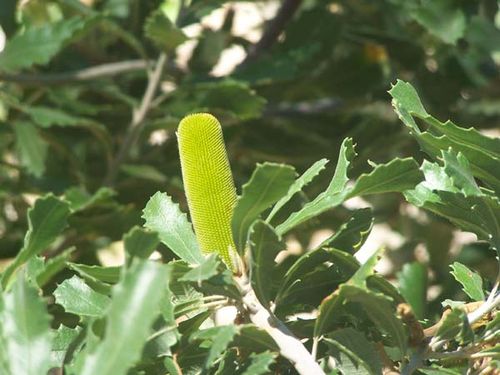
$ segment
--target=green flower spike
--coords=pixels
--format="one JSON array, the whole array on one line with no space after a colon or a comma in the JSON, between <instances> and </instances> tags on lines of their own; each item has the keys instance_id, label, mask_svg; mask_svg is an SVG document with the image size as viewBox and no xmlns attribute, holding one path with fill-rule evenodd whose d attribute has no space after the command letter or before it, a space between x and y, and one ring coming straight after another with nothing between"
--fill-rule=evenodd
<instances>
[{"instance_id":1,"label":"green flower spike","mask_svg":"<svg viewBox=\"0 0 500 375\"><path fill-rule=\"evenodd\" d=\"M233 209L237 198L236 191L225 147L221 126L215 117L206 113L200 113L187 116L180 122L177 133L184 186L191 217L198 242L203 253L216 252L233 271L237 271L237 256L231 228Z\"/></svg>"}]
</instances>

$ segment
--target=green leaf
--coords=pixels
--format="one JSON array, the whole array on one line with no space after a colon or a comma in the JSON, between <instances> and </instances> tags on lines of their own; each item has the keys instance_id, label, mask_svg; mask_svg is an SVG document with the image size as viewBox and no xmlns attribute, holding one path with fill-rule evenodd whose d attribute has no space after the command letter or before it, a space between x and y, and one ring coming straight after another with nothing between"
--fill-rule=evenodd
<instances>
[{"instance_id":1,"label":"green leaf","mask_svg":"<svg viewBox=\"0 0 500 375\"><path fill-rule=\"evenodd\" d=\"M144 26L144 34L156 44L156 46L165 52L172 52L176 47L184 42L188 39L186 35L172 23L170 19L160 10L159 10L152 13L147 19Z\"/></svg>"},{"instance_id":2,"label":"green leaf","mask_svg":"<svg viewBox=\"0 0 500 375\"><path fill-rule=\"evenodd\" d=\"M136 362L140 358L142 349L148 337L153 320L159 313L159 305L162 295L161 291L166 285L168 273L168 269L152 262L138 259L125 272L123 280L113 288L112 299L106 313L107 318L104 339L93 351L85 353L85 358L79 375L124 375Z\"/></svg>"},{"instance_id":3,"label":"green leaf","mask_svg":"<svg viewBox=\"0 0 500 375\"><path fill-rule=\"evenodd\" d=\"M23 107L23 111L29 115L36 124L43 128L48 128L54 126L68 127L84 125L86 124L93 123L89 119L81 117L74 116L67 113L61 110L48 107L40 106L29 106Z\"/></svg>"},{"instance_id":4,"label":"green leaf","mask_svg":"<svg viewBox=\"0 0 500 375\"><path fill-rule=\"evenodd\" d=\"M375 273L375 267L377 264L384 251L383 247L378 249L378 250L374 251L372 255L363 263L350 279L348 282L349 285L353 285L362 288L366 288L366 282L367 278Z\"/></svg>"},{"instance_id":5,"label":"green leaf","mask_svg":"<svg viewBox=\"0 0 500 375\"><path fill-rule=\"evenodd\" d=\"M294 213L284 222L276 227L276 232L280 235L282 235L298 225L342 203L345 195L341 194L344 190L348 180L347 171L349 166L355 155L355 151L351 138L346 138L343 142L340 149L335 173L327 189L319 195L311 202L307 203L300 211Z\"/></svg>"},{"instance_id":6,"label":"green leaf","mask_svg":"<svg viewBox=\"0 0 500 375\"><path fill-rule=\"evenodd\" d=\"M400 192L415 187L422 179L422 174L416 161L412 158L406 158L404 159L396 158L385 164L377 165L370 173L361 175L357 180L354 186L348 193L347 198L358 196L391 192Z\"/></svg>"},{"instance_id":7,"label":"green leaf","mask_svg":"<svg viewBox=\"0 0 500 375\"><path fill-rule=\"evenodd\" d=\"M444 318L431 342L431 346L434 342L438 342L442 340L455 340L462 344L472 340L474 338L474 334L468 322L467 314L461 308L452 308L450 312Z\"/></svg>"},{"instance_id":8,"label":"green leaf","mask_svg":"<svg viewBox=\"0 0 500 375\"><path fill-rule=\"evenodd\" d=\"M324 169L326 164L328 163L328 159L321 159L316 162L310 167L299 177L295 181L290 187L286 195L279 200L274 206L265 221L269 223L278 211L296 194L301 191L308 184Z\"/></svg>"},{"instance_id":9,"label":"green leaf","mask_svg":"<svg viewBox=\"0 0 500 375\"><path fill-rule=\"evenodd\" d=\"M91 289L81 278L74 276L72 278L64 280L55 290L53 293L57 304L61 305L66 312L75 314L80 316L101 317L106 309L110 302L110 298Z\"/></svg>"},{"instance_id":10,"label":"green leaf","mask_svg":"<svg viewBox=\"0 0 500 375\"><path fill-rule=\"evenodd\" d=\"M29 228L25 236L23 247L14 260L7 268L2 275L2 285L5 290L12 276L20 266L29 260L33 256L37 255L51 245L66 225L67 219L70 213L68 204L50 194L35 201L34 207L28 210L28 222Z\"/></svg>"},{"instance_id":11,"label":"green leaf","mask_svg":"<svg viewBox=\"0 0 500 375\"><path fill-rule=\"evenodd\" d=\"M262 220L258 220L252 225L250 237L250 278L251 284L257 298L265 307L269 307L269 303L272 297L272 291L274 268L276 264L275 259L279 252L287 247L281 242L271 226Z\"/></svg>"},{"instance_id":12,"label":"green leaf","mask_svg":"<svg viewBox=\"0 0 500 375\"><path fill-rule=\"evenodd\" d=\"M94 265L90 265L73 263L68 263L68 267L73 270L77 272L86 280L95 281L100 281L106 283L114 284L118 282L120 278L120 273L123 268L118 266L114 267L106 267Z\"/></svg>"},{"instance_id":13,"label":"green leaf","mask_svg":"<svg viewBox=\"0 0 500 375\"><path fill-rule=\"evenodd\" d=\"M467 26L465 14L459 6L452 0L444 0L436 1L428 0L422 2L422 4L414 11L410 13L413 18L431 33L446 43L452 44L456 44L457 40L463 37Z\"/></svg>"},{"instance_id":14,"label":"green leaf","mask_svg":"<svg viewBox=\"0 0 500 375\"><path fill-rule=\"evenodd\" d=\"M194 282L201 285L201 282L209 279L214 276L218 274L218 269L221 263L220 260L216 254L212 254L206 258L202 264L197 266L186 273L178 281Z\"/></svg>"},{"instance_id":15,"label":"green leaf","mask_svg":"<svg viewBox=\"0 0 500 375\"><path fill-rule=\"evenodd\" d=\"M483 282L481 276L475 272L471 270L464 265L458 262L454 262L450 267L453 269L451 273L454 277L462 286L465 293L471 298L476 301L483 301L485 297L483 290Z\"/></svg>"},{"instance_id":16,"label":"green leaf","mask_svg":"<svg viewBox=\"0 0 500 375\"><path fill-rule=\"evenodd\" d=\"M70 205L71 211L76 212L81 211L100 203L104 203L110 200L116 194L112 189L105 187L99 188L94 194L90 194L82 188L76 187L71 187L65 191L64 198Z\"/></svg>"},{"instance_id":17,"label":"green leaf","mask_svg":"<svg viewBox=\"0 0 500 375\"><path fill-rule=\"evenodd\" d=\"M192 340L210 340L210 349L204 364L204 369L209 369L225 350L232 341L237 332L237 326L230 325L226 326L215 327L199 331L193 334L191 337Z\"/></svg>"},{"instance_id":18,"label":"green leaf","mask_svg":"<svg viewBox=\"0 0 500 375\"><path fill-rule=\"evenodd\" d=\"M64 359L69 348L72 343L78 336L82 328L78 327L72 329L67 327L62 324L55 332L54 338L52 342L51 357L52 367L62 367L63 365Z\"/></svg>"},{"instance_id":19,"label":"green leaf","mask_svg":"<svg viewBox=\"0 0 500 375\"><path fill-rule=\"evenodd\" d=\"M287 193L295 178L295 170L291 166L280 164L268 163L258 164L249 181L243 187L242 195L238 199L233 213L232 226L234 240L238 250L242 251L246 245L249 229L253 222L258 218L260 214Z\"/></svg>"},{"instance_id":20,"label":"green leaf","mask_svg":"<svg viewBox=\"0 0 500 375\"><path fill-rule=\"evenodd\" d=\"M423 319L425 315L427 287L427 267L417 262L415 262L403 265L402 271L398 274L399 290L411 307L415 315L419 319Z\"/></svg>"},{"instance_id":21,"label":"green leaf","mask_svg":"<svg viewBox=\"0 0 500 375\"><path fill-rule=\"evenodd\" d=\"M389 92L393 98L392 104L403 123L409 128L411 133L417 140L423 150L430 156L436 160L441 159L442 151L447 151L450 147L456 152L460 152L469 161L472 174L495 190L498 195L500 191L500 177L498 173L498 166L500 162L500 139L487 137L473 128L465 128L457 126L450 121L443 123L428 114L423 107L415 89L408 83L398 80ZM422 120L430 127L427 131L421 131L413 117L414 116Z\"/></svg>"},{"instance_id":22,"label":"green leaf","mask_svg":"<svg viewBox=\"0 0 500 375\"><path fill-rule=\"evenodd\" d=\"M362 373L371 374L382 374L382 366L377 348L374 343L370 342L362 333L352 328L345 328L334 331L326 338L324 340L328 345L345 354L353 363L340 363L339 367L346 373L360 373L360 367L364 369Z\"/></svg>"},{"instance_id":23,"label":"green leaf","mask_svg":"<svg viewBox=\"0 0 500 375\"><path fill-rule=\"evenodd\" d=\"M42 269L36 276L36 281L37 285L41 288L47 284L53 277L66 267L68 261L71 255L75 249L75 247L71 247L60 254L54 257L47 259L44 264ZM30 259L35 259L34 257Z\"/></svg>"},{"instance_id":24,"label":"green leaf","mask_svg":"<svg viewBox=\"0 0 500 375\"><path fill-rule=\"evenodd\" d=\"M157 247L159 245L160 241L156 232L152 232L148 231L136 226L131 229L123 238L125 250L130 257L138 257L144 259L148 259L153 252Z\"/></svg>"},{"instance_id":25,"label":"green leaf","mask_svg":"<svg viewBox=\"0 0 500 375\"><path fill-rule=\"evenodd\" d=\"M320 248L328 246L348 252L352 254L362 246L369 234L373 225L374 220L372 210L371 208L363 208L355 211L347 222L346 222L339 228L337 232L322 242L317 248Z\"/></svg>"},{"instance_id":26,"label":"green leaf","mask_svg":"<svg viewBox=\"0 0 500 375\"><path fill-rule=\"evenodd\" d=\"M453 186L457 187L465 196L474 195L483 195L475 180L470 170L470 166L468 161L462 153L455 154L451 148L447 151L442 151L442 155L444 163L444 173L451 178L453 182Z\"/></svg>"},{"instance_id":27,"label":"green leaf","mask_svg":"<svg viewBox=\"0 0 500 375\"><path fill-rule=\"evenodd\" d=\"M158 233L161 242L167 246L179 257L189 263L194 264L202 264L204 260L191 225L187 219L186 214L182 213L179 208L166 193L158 192L151 197L143 211L142 217L145 221L145 227Z\"/></svg>"},{"instance_id":28,"label":"green leaf","mask_svg":"<svg viewBox=\"0 0 500 375\"><path fill-rule=\"evenodd\" d=\"M18 34L11 39L6 45L4 50L0 54L0 71L5 71L9 72L30 67L34 65L43 65L48 63L60 50L67 41L79 30L84 26L85 22L79 18L71 18L54 23L47 23L40 27L28 27L22 34Z\"/></svg>"},{"instance_id":29,"label":"green leaf","mask_svg":"<svg viewBox=\"0 0 500 375\"><path fill-rule=\"evenodd\" d=\"M0 302L0 316L2 324L0 326L0 366L6 366L4 374L38 375L47 373L50 367L51 334L49 327L51 318L46 309L45 304L37 291L26 282L23 274L20 272L12 288L8 293L4 293Z\"/></svg>"},{"instance_id":30,"label":"green leaf","mask_svg":"<svg viewBox=\"0 0 500 375\"><path fill-rule=\"evenodd\" d=\"M125 173L132 177L148 180L160 183L164 183L167 181L167 177L156 168L150 165L142 164L123 164L120 169Z\"/></svg>"},{"instance_id":31,"label":"green leaf","mask_svg":"<svg viewBox=\"0 0 500 375\"><path fill-rule=\"evenodd\" d=\"M41 177L45 171L45 162L48 150L48 144L41 136L38 130L33 124L26 122L16 121L13 126L16 138L16 148L22 165L26 168L28 172L36 177Z\"/></svg>"},{"instance_id":32,"label":"green leaf","mask_svg":"<svg viewBox=\"0 0 500 375\"><path fill-rule=\"evenodd\" d=\"M255 375L268 374L270 371L269 367L274 361L276 354L275 354L268 351L260 353L254 353L250 354L249 358L251 362L249 366L245 370L242 375Z\"/></svg>"}]
</instances>

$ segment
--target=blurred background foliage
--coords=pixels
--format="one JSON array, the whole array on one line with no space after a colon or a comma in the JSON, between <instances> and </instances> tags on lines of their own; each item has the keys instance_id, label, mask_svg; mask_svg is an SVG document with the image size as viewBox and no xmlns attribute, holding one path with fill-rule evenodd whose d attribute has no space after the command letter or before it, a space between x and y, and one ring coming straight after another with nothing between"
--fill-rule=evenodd
<instances>
[{"instance_id":1,"label":"blurred background foliage","mask_svg":"<svg viewBox=\"0 0 500 375\"><path fill-rule=\"evenodd\" d=\"M368 160L378 163L400 156L414 156L421 161L417 146L392 111L387 90L398 77L415 85L429 113L467 127L472 126L497 137L500 118L500 19L498 0L414 0L346 1L296 0L253 2L226 2L219 0L25 0L1 0L0 21L5 41L0 57L0 256L6 263L21 247L27 223L26 212L35 198L48 192L65 196L75 213L63 238L46 254L48 258L72 248L71 257L82 263L108 262L100 255L110 252L132 226L141 223L141 211L150 196L158 190L166 191L185 207L175 133L179 119L189 113L206 110L221 118L237 187L246 181L258 161L276 161L294 165L300 173L316 160L326 157L332 170L341 141L348 136L355 140L359 155L350 176L358 175L369 168ZM493 278L496 272L493 253L471 236L456 233L447 222L403 204L399 195L387 195L362 202L356 201L322 216L322 221L302 226L288 239L304 251L318 229L335 230L349 217L352 209L366 205L373 206L377 224L371 236L372 246L388 246L386 267L381 271L396 279L404 264L415 260L429 267L431 290L428 314L438 313L440 301L463 293L450 277L448 264L455 259ZM308 198L303 195L282 212L284 216ZM331 173L320 176L326 186ZM173 257L165 247L161 256Z\"/></svg>"}]
</instances>

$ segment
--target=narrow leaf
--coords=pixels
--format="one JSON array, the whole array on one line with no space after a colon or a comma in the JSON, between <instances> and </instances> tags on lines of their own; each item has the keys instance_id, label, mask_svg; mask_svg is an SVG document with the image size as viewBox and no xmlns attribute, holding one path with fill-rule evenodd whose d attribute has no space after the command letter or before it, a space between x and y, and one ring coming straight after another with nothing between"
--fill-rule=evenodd
<instances>
[{"instance_id":1,"label":"narrow leaf","mask_svg":"<svg viewBox=\"0 0 500 375\"><path fill-rule=\"evenodd\" d=\"M464 265L458 262L454 262L450 267L453 269L451 273L454 277L462 286L465 293L471 298L476 301L483 301L485 297L483 290L483 282L481 276Z\"/></svg>"},{"instance_id":2,"label":"narrow leaf","mask_svg":"<svg viewBox=\"0 0 500 375\"><path fill-rule=\"evenodd\" d=\"M398 274L399 290L411 307L415 315L419 319L423 319L425 314L426 305L427 283L427 267L417 262L409 263L404 265L402 271Z\"/></svg>"},{"instance_id":3,"label":"narrow leaf","mask_svg":"<svg viewBox=\"0 0 500 375\"><path fill-rule=\"evenodd\" d=\"M13 126L16 138L16 148L22 165L26 168L28 172L36 177L41 177L45 171L45 162L48 150L48 145L34 125L28 122L16 121Z\"/></svg>"}]
</instances>

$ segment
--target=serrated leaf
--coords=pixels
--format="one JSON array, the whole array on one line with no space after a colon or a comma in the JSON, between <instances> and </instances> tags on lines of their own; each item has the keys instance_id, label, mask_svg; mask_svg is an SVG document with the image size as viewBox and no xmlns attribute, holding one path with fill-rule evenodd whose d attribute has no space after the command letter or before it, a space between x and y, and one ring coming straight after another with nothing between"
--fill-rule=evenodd
<instances>
[{"instance_id":1,"label":"serrated leaf","mask_svg":"<svg viewBox=\"0 0 500 375\"><path fill-rule=\"evenodd\" d=\"M374 374L382 374L382 366L379 355L374 343L367 340L367 338L360 332L352 328L344 328L333 332L324 339L328 346L333 347L343 353L346 354L353 363L346 364L342 363L338 366L346 373L364 373L373 375ZM363 369L366 371L359 371Z\"/></svg>"},{"instance_id":2,"label":"serrated leaf","mask_svg":"<svg viewBox=\"0 0 500 375\"><path fill-rule=\"evenodd\" d=\"M45 171L45 162L48 150L48 144L41 136L37 128L33 124L26 122L16 121L13 126L16 138L16 148L22 165L26 168L28 172L36 177L41 177Z\"/></svg>"},{"instance_id":3,"label":"serrated leaf","mask_svg":"<svg viewBox=\"0 0 500 375\"><path fill-rule=\"evenodd\" d=\"M348 252L353 253L361 247L368 236L373 225L374 220L372 210L371 208L364 208L354 211L354 212L347 222L346 222L339 228L337 232L322 242L317 248L320 248L328 246Z\"/></svg>"},{"instance_id":4,"label":"serrated leaf","mask_svg":"<svg viewBox=\"0 0 500 375\"><path fill-rule=\"evenodd\" d=\"M269 374L269 367L274 361L276 354L267 351L260 353L252 353L249 357L250 361L250 365L247 367L243 373L243 375L254 375Z\"/></svg>"},{"instance_id":5,"label":"serrated leaf","mask_svg":"<svg viewBox=\"0 0 500 375\"><path fill-rule=\"evenodd\" d=\"M110 298L102 294L98 293L88 286L83 280L76 276L75 276L60 283L53 293L57 304L61 305L66 312L75 314L80 316L101 317L108 306L110 302Z\"/></svg>"},{"instance_id":6,"label":"serrated leaf","mask_svg":"<svg viewBox=\"0 0 500 375\"><path fill-rule=\"evenodd\" d=\"M284 222L276 227L276 232L280 235L282 235L294 227L322 213L331 208L337 206L343 202L344 196L341 194L344 190L348 180L347 171L351 162L355 156L355 152L352 139L346 138L343 142L340 148L338 160L334 175L327 189L319 195L311 202L307 203L300 211L294 213Z\"/></svg>"},{"instance_id":7,"label":"serrated leaf","mask_svg":"<svg viewBox=\"0 0 500 375\"><path fill-rule=\"evenodd\" d=\"M167 246L179 257L189 263L194 264L202 264L204 260L200 250L194 233L191 224L188 222L186 214L182 213L179 208L166 193L158 192L151 197L143 211L142 217L145 221L145 227L158 233L161 242Z\"/></svg>"},{"instance_id":8,"label":"serrated leaf","mask_svg":"<svg viewBox=\"0 0 500 375\"><path fill-rule=\"evenodd\" d=\"M213 365L215 360L225 351L227 347L232 341L238 330L237 330L236 326L228 325L230 326L225 326L215 327L200 331L194 333L191 337L192 340L209 340L211 343L209 351L206 359L204 364L204 368L208 369Z\"/></svg>"},{"instance_id":9,"label":"serrated leaf","mask_svg":"<svg viewBox=\"0 0 500 375\"><path fill-rule=\"evenodd\" d=\"M118 266L114 267L106 267L94 265L90 265L73 263L68 263L68 267L72 270L76 271L80 276L87 280L104 282L105 283L115 284L119 281L122 268Z\"/></svg>"},{"instance_id":10,"label":"serrated leaf","mask_svg":"<svg viewBox=\"0 0 500 375\"><path fill-rule=\"evenodd\" d=\"M271 163L266 163L262 164L258 164L249 181L243 187L242 195L238 199L233 212L232 226L233 236L238 250L241 252L244 248L246 244L250 227L260 214L287 193L288 190L294 181L296 173L292 167L287 165Z\"/></svg>"},{"instance_id":11,"label":"serrated leaf","mask_svg":"<svg viewBox=\"0 0 500 375\"><path fill-rule=\"evenodd\" d=\"M76 212L81 211L99 203L104 203L117 194L112 189L105 187L99 188L94 194L90 194L82 188L76 187L71 187L64 192L64 198L70 205L71 211Z\"/></svg>"},{"instance_id":12,"label":"serrated leaf","mask_svg":"<svg viewBox=\"0 0 500 375\"><path fill-rule=\"evenodd\" d=\"M0 302L0 347L0 365L4 367L5 374L37 375L47 373L50 367L51 334L50 329L50 316L46 310L45 304L36 290L25 281L23 273L19 273L17 278L12 288L8 293L4 293Z\"/></svg>"},{"instance_id":13,"label":"serrated leaf","mask_svg":"<svg viewBox=\"0 0 500 375\"><path fill-rule=\"evenodd\" d=\"M266 222L270 222L277 212L297 193L301 191L308 184L324 169L326 164L328 163L328 159L321 159L316 162L310 167L299 177L295 181L290 187L286 195L279 200L273 207L266 220Z\"/></svg>"},{"instance_id":14,"label":"serrated leaf","mask_svg":"<svg viewBox=\"0 0 500 375\"><path fill-rule=\"evenodd\" d=\"M28 261L30 257L37 255L51 244L65 227L70 212L68 204L58 199L51 194L37 200L32 208L28 210L28 222L29 228L25 236L23 247L14 260L7 268L2 275L2 285L5 290L12 276L21 265Z\"/></svg>"},{"instance_id":15,"label":"serrated leaf","mask_svg":"<svg viewBox=\"0 0 500 375\"><path fill-rule=\"evenodd\" d=\"M54 257L47 259L44 264L42 269L36 276L36 281L37 285L41 288L47 284L53 277L66 267L68 261L72 253L75 249L75 247L71 247L60 254Z\"/></svg>"},{"instance_id":16,"label":"serrated leaf","mask_svg":"<svg viewBox=\"0 0 500 375\"><path fill-rule=\"evenodd\" d=\"M30 67L34 65L43 65L49 62L60 50L67 41L79 30L84 26L85 21L79 18L73 18L53 23L47 23L40 27L28 27L22 34L18 34L11 39L0 54L0 70L9 72Z\"/></svg>"},{"instance_id":17,"label":"serrated leaf","mask_svg":"<svg viewBox=\"0 0 500 375\"><path fill-rule=\"evenodd\" d=\"M415 262L403 265L402 271L398 274L399 290L411 307L417 319L423 319L425 314L426 305L427 283L427 267L417 262Z\"/></svg>"},{"instance_id":18,"label":"serrated leaf","mask_svg":"<svg viewBox=\"0 0 500 375\"><path fill-rule=\"evenodd\" d=\"M166 52L171 52L179 45L186 41L188 39L182 30L178 29L164 13L160 10L159 10L152 13L145 22L144 31L145 36L152 40L156 45L157 47Z\"/></svg>"},{"instance_id":19,"label":"serrated leaf","mask_svg":"<svg viewBox=\"0 0 500 375\"><path fill-rule=\"evenodd\" d=\"M483 290L483 282L481 276L475 272L471 270L464 265L458 262L454 262L450 267L453 269L451 273L454 277L462 286L465 293L471 298L476 301L483 301L485 297Z\"/></svg>"},{"instance_id":20,"label":"serrated leaf","mask_svg":"<svg viewBox=\"0 0 500 375\"><path fill-rule=\"evenodd\" d=\"M279 239L271 226L262 220L258 220L252 225L250 237L250 279L252 287L258 300L262 303L264 307L269 307L269 303L272 297L273 274L275 265L275 259L279 252L286 247Z\"/></svg>"},{"instance_id":21,"label":"serrated leaf","mask_svg":"<svg viewBox=\"0 0 500 375\"><path fill-rule=\"evenodd\" d=\"M148 259L149 257L157 247L159 245L160 241L156 232L147 231L141 228L136 226L131 229L123 238L125 250L130 257L138 257L144 259Z\"/></svg>"},{"instance_id":22,"label":"serrated leaf","mask_svg":"<svg viewBox=\"0 0 500 375\"><path fill-rule=\"evenodd\" d=\"M400 192L415 187L422 179L422 174L416 161L412 158L406 158L404 159L396 158L385 164L378 164L370 173L359 176L354 185L347 195L347 198L358 196L391 192Z\"/></svg>"},{"instance_id":23,"label":"serrated leaf","mask_svg":"<svg viewBox=\"0 0 500 375\"><path fill-rule=\"evenodd\" d=\"M441 152L447 150L451 147L455 152L460 152L469 161L472 173L477 178L481 180L492 188L498 193L500 192L500 177L498 173L498 166L500 162L500 139L487 137L473 128L466 128L460 127L449 121L443 123L428 114L425 110L416 91L409 83L398 80L389 92L393 98L392 103L395 110L405 125L409 128L411 133L417 140L421 147L428 155L436 160L441 159ZM422 120L430 127L428 131L421 131L415 121L414 116Z\"/></svg>"},{"instance_id":24,"label":"serrated leaf","mask_svg":"<svg viewBox=\"0 0 500 375\"><path fill-rule=\"evenodd\" d=\"M112 299L106 313L107 318L104 339L93 351L86 353L80 375L124 375L134 364L140 358L142 349L148 337L153 320L159 313L159 305L162 293L157 292L163 289L167 281L168 269L162 266L149 261L137 259L126 271L123 280L113 288Z\"/></svg>"},{"instance_id":25,"label":"serrated leaf","mask_svg":"<svg viewBox=\"0 0 500 375\"><path fill-rule=\"evenodd\" d=\"M369 276L373 275L375 271L375 267L379 261L384 251L383 247L378 249L379 250L374 251L371 255L359 268L352 276L348 282L349 285L353 285L362 288L366 288L366 281Z\"/></svg>"},{"instance_id":26,"label":"serrated leaf","mask_svg":"<svg viewBox=\"0 0 500 375\"><path fill-rule=\"evenodd\" d=\"M446 151L442 151L442 155L444 163L444 173L453 180L453 185L459 189L465 196L474 195L481 195L482 193L475 180L470 170L469 162L462 153L455 154L450 147L450 149Z\"/></svg>"}]
</instances>

